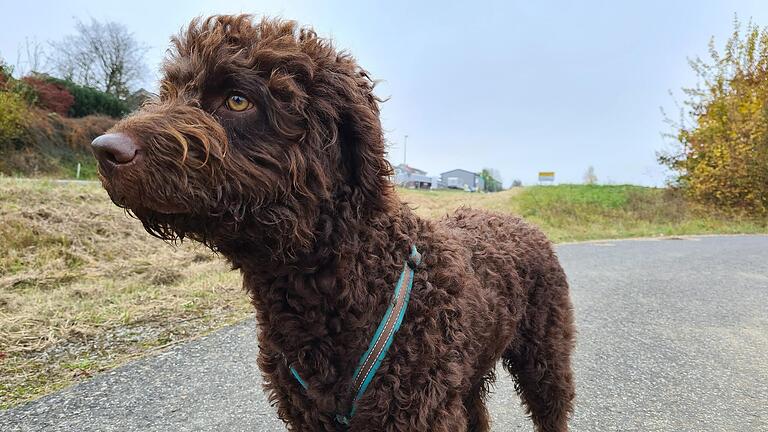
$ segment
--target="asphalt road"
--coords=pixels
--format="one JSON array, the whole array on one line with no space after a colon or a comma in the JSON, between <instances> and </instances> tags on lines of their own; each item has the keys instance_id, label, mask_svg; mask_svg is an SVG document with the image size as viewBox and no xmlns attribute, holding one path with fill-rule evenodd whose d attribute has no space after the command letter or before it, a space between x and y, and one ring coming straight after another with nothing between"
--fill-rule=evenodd
<instances>
[{"instance_id":1,"label":"asphalt road","mask_svg":"<svg viewBox=\"0 0 768 432\"><path fill-rule=\"evenodd\" d=\"M580 333L574 364L578 381L577 412L571 424L574 431L768 431L768 236L745 236L741 237L705 237L680 240L641 240L559 245L558 251L570 279ZM24 406L0 412L0 431L284 431L262 393L256 365L255 322L249 321L123 367ZM495 431L529 431L533 429L520 410L510 379L502 373L490 403Z\"/></svg>"}]
</instances>

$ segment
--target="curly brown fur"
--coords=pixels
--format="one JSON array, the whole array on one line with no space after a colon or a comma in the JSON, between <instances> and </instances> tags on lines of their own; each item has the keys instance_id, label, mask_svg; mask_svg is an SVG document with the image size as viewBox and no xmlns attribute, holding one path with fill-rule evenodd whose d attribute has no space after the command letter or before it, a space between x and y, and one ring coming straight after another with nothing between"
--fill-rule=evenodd
<instances>
[{"instance_id":1,"label":"curly brown fur","mask_svg":"<svg viewBox=\"0 0 768 432\"><path fill-rule=\"evenodd\" d=\"M549 241L537 230L515 217L465 209L437 222L420 219L394 196L373 82L348 54L336 51L330 42L290 21L268 20L254 21L248 16L216 16L194 22L172 42L159 97L112 129L130 137L140 147L134 161L109 169L102 164L102 182L115 203L134 212L151 234L170 241L190 237L220 252L240 271L258 314L259 363L271 401L291 431L346 431L333 416L348 409L352 374L385 311L410 246L415 243L425 258L416 274L409 306L402 326L347 429L351 431L489 431L485 399L499 359L516 380L518 391L538 431L564 431L573 408L574 384L569 359L575 335L567 282ZM228 110L225 101L233 91L253 102L253 108L242 112ZM306 392L290 374L289 366L295 367L310 385Z\"/></svg>"}]
</instances>

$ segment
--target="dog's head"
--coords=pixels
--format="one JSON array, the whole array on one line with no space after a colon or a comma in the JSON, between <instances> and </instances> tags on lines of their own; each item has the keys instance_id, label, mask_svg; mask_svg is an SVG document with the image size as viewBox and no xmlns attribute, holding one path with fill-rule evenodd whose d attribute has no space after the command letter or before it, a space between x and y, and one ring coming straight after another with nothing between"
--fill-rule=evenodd
<instances>
[{"instance_id":1,"label":"dog's head","mask_svg":"<svg viewBox=\"0 0 768 432\"><path fill-rule=\"evenodd\" d=\"M218 16L193 21L185 32L172 40L172 47L164 64L160 95L92 143L102 182L114 202L135 214L150 233L167 240L188 236L213 246L248 235L262 237L267 246L306 246L312 241L323 206L346 205L335 213L358 214L362 211L386 211L391 204L390 166L386 160L377 100L373 93L373 82L348 54L337 52L329 41L319 38L312 30L298 28L294 22L265 19L255 23L248 15Z\"/></svg>"}]
</instances>

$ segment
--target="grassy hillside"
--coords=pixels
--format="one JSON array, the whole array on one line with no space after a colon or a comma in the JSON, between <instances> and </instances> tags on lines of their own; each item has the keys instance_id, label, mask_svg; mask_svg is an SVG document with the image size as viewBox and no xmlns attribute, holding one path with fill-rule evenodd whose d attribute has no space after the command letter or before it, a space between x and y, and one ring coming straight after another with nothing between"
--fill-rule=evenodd
<instances>
[{"instance_id":1,"label":"grassy hillside","mask_svg":"<svg viewBox=\"0 0 768 432\"><path fill-rule=\"evenodd\" d=\"M172 247L147 235L138 222L113 205L98 183L57 184L49 182L0 178L0 408L50 392L79 379L121 363L148 350L199 335L246 316L251 310L237 273L229 271L227 265L208 251L192 244Z\"/></svg>"},{"instance_id":2,"label":"grassy hillside","mask_svg":"<svg viewBox=\"0 0 768 432\"><path fill-rule=\"evenodd\" d=\"M139 223L111 204L98 183L61 183L57 182L0 178L0 407L7 407L45 394L156 348L200 335L247 316L252 312L237 273L230 271L224 261L192 243L172 247L147 235ZM439 217L463 205L517 213L541 227L557 241L625 237L706 233L767 232L766 221L715 215L690 206L666 190L624 186L559 186L516 189L494 194L472 194L459 191L399 191L423 217Z\"/></svg>"},{"instance_id":3,"label":"grassy hillside","mask_svg":"<svg viewBox=\"0 0 768 432\"><path fill-rule=\"evenodd\" d=\"M27 126L23 135L13 142L0 142L0 175L36 177L76 178L78 164L80 164L80 179L95 179L97 175L96 161L90 150L90 142L115 124L117 120L109 117L95 115L79 118L68 118L36 109L30 111Z\"/></svg>"}]
</instances>

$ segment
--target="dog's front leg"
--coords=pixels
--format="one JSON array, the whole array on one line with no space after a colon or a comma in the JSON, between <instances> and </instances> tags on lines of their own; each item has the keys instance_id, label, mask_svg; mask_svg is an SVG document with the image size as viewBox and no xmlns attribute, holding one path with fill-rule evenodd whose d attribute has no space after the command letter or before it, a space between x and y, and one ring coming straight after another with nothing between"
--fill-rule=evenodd
<instances>
[{"instance_id":1,"label":"dog's front leg","mask_svg":"<svg viewBox=\"0 0 768 432\"><path fill-rule=\"evenodd\" d=\"M258 354L258 365L261 372L270 405L276 407L278 418L285 423L288 430L298 432L322 432L331 431L335 432L339 429L332 415L325 414L318 411L316 406L307 398L306 393L295 379L291 376L283 356L279 353L266 348L270 345L261 342ZM259 332L260 340L264 332Z\"/></svg>"}]
</instances>

